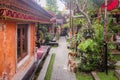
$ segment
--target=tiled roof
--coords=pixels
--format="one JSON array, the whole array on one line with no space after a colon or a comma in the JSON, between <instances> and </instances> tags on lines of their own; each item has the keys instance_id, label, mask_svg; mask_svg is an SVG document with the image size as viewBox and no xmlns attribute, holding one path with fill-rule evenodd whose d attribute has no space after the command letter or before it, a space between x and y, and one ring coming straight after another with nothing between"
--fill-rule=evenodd
<instances>
[{"instance_id":1,"label":"tiled roof","mask_svg":"<svg viewBox=\"0 0 120 80\"><path fill-rule=\"evenodd\" d=\"M44 9L39 5L32 0L3 0L5 1L1 0L3 1L0 0L0 16L3 18L10 19L8 18L13 19L28 21L37 22L50 24L51 23L50 20L53 16L53 15L49 13L49 12Z\"/></svg>"}]
</instances>

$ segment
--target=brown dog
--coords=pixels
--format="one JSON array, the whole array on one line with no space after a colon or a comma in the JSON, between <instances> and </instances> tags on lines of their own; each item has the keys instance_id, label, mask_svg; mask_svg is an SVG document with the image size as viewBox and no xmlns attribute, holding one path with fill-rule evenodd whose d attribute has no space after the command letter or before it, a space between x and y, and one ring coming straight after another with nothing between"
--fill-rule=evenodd
<instances>
[{"instance_id":1,"label":"brown dog","mask_svg":"<svg viewBox=\"0 0 120 80\"><path fill-rule=\"evenodd\" d=\"M75 72L76 74L77 70L77 66L76 62L70 59L68 61L68 67L70 67L70 71Z\"/></svg>"},{"instance_id":2,"label":"brown dog","mask_svg":"<svg viewBox=\"0 0 120 80\"><path fill-rule=\"evenodd\" d=\"M68 54L68 58L74 58L77 54L74 52L69 52Z\"/></svg>"}]
</instances>

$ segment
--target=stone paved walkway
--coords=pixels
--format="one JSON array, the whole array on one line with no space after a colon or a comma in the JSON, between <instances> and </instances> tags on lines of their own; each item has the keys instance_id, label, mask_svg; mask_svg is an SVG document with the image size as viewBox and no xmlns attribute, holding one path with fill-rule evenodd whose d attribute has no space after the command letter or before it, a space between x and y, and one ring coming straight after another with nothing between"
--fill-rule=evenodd
<instances>
[{"instance_id":1,"label":"stone paved walkway","mask_svg":"<svg viewBox=\"0 0 120 80\"><path fill-rule=\"evenodd\" d=\"M49 53L48 57L47 57L42 69L40 74L39 75L38 79L36 80L44 80L44 79L47 69L48 66L50 61L51 56L54 52L56 54L55 61L53 67L53 71L52 75L51 80L76 80L75 73L69 71L68 67L67 69L68 55L67 55L69 51L67 48L67 44L65 38L66 37L61 37L59 41L58 40L59 46L60 47L52 48L51 48Z\"/></svg>"},{"instance_id":2,"label":"stone paved walkway","mask_svg":"<svg viewBox=\"0 0 120 80\"><path fill-rule=\"evenodd\" d=\"M117 61L116 66L120 66L120 61Z\"/></svg>"},{"instance_id":3,"label":"stone paved walkway","mask_svg":"<svg viewBox=\"0 0 120 80\"><path fill-rule=\"evenodd\" d=\"M54 51L51 52L54 52L56 54L55 61L53 67L53 71L52 75L51 80L76 80L75 73L69 71L68 67L67 69L68 56L67 55L69 51L67 48L67 44L65 38L66 37L60 37L59 42L58 40L59 44L59 48L58 46Z\"/></svg>"}]
</instances>

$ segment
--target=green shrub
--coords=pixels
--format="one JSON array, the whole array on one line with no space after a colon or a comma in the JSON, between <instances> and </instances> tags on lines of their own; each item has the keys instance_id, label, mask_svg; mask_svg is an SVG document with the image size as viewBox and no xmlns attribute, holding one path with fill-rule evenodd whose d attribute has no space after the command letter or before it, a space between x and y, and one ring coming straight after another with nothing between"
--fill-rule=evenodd
<instances>
[{"instance_id":1,"label":"green shrub","mask_svg":"<svg viewBox=\"0 0 120 80\"><path fill-rule=\"evenodd\" d=\"M48 33L45 37L45 43L48 43L50 41L51 37L50 33L49 35Z\"/></svg>"},{"instance_id":2,"label":"green shrub","mask_svg":"<svg viewBox=\"0 0 120 80\"><path fill-rule=\"evenodd\" d=\"M95 32L91 34L93 34L93 37L86 38L86 37L79 43L78 48L81 52L81 58L82 56L81 60L81 64L80 62L78 67L79 69L80 70L85 71L89 71L97 69L100 69L101 65L103 68L104 64L104 34L103 36L104 31L103 26L97 22L95 22L92 26L92 27L94 31L92 32ZM111 36L109 32L111 32L109 28L107 26L107 30L109 34L107 34L107 40L109 41L107 46L108 50L108 65L110 68L114 68L114 64L115 64L113 60L112 59L111 53L111 49L114 49L114 44L110 41L108 40L110 40L110 36ZM89 33L90 34L88 30L88 33L85 33L87 34Z\"/></svg>"}]
</instances>

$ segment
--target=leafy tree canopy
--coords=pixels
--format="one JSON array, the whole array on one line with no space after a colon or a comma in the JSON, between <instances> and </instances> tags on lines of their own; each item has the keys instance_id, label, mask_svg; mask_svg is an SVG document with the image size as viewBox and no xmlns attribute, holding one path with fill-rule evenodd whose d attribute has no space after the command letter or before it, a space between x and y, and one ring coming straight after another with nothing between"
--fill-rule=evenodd
<instances>
[{"instance_id":1,"label":"leafy tree canopy","mask_svg":"<svg viewBox=\"0 0 120 80\"><path fill-rule=\"evenodd\" d=\"M58 13L58 11L57 0L46 0L46 9L52 11L56 13Z\"/></svg>"}]
</instances>

